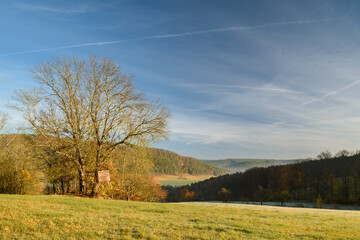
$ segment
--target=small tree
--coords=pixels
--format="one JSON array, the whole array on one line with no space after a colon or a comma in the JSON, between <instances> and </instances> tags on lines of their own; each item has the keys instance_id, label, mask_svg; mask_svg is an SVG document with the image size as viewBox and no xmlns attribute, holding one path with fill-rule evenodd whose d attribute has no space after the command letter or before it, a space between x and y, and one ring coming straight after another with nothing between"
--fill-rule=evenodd
<instances>
[{"instance_id":1,"label":"small tree","mask_svg":"<svg viewBox=\"0 0 360 240\"><path fill-rule=\"evenodd\" d=\"M346 150L342 150L340 151L333 156L335 157L339 157L337 158L343 157L350 156L350 152Z\"/></svg>"},{"instance_id":2,"label":"small tree","mask_svg":"<svg viewBox=\"0 0 360 240\"><path fill-rule=\"evenodd\" d=\"M181 188L180 191L180 197L181 201L191 201L193 200L195 196L195 192L189 190L188 188L184 187L185 188Z\"/></svg>"},{"instance_id":3,"label":"small tree","mask_svg":"<svg viewBox=\"0 0 360 240\"><path fill-rule=\"evenodd\" d=\"M332 156L331 152L330 152L328 150L321 152L318 156L317 154L317 159L322 160L326 159L330 159Z\"/></svg>"},{"instance_id":4,"label":"small tree","mask_svg":"<svg viewBox=\"0 0 360 240\"><path fill-rule=\"evenodd\" d=\"M229 200L229 196L231 195L231 191L230 191L223 187L223 189L222 187L218 193L222 202L227 203Z\"/></svg>"},{"instance_id":5,"label":"small tree","mask_svg":"<svg viewBox=\"0 0 360 240\"><path fill-rule=\"evenodd\" d=\"M322 199L320 195L321 194L318 194L318 198L316 200L316 208L322 208Z\"/></svg>"},{"instance_id":6,"label":"small tree","mask_svg":"<svg viewBox=\"0 0 360 240\"><path fill-rule=\"evenodd\" d=\"M261 186L259 186L258 189L255 194L256 196L257 201L260 201L261 203L262 206L263 204L263 202L267 199L268 195L268 193L267 189L265 189Z\"/></svg>"},{"instance_id":7,"label":"small tree","mask_svg":"<svg viewBox=\"0 0 360 240\"><path fill-rule=\"evenodd\" d=\"M281 203L281 206L284 206L284 203L289 200L293 199L293 197L291 193L288 191L285 190L275 193L275 199Z\"/></svg>"}]
</instances>

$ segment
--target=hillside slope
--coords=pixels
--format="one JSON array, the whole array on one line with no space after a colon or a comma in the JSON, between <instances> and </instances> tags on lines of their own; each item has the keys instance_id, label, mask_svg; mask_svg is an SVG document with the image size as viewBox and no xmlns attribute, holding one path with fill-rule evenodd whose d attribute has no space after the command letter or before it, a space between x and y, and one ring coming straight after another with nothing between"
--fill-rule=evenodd
<instances>
[{"instance_id":1,"label":"hillside slope","mask_svg":"<svg viewBox=\"0 0 360 240\"><path fill-rule=\"evenodd\" d=\"M169 151L160 149L152 148L152 160L154 163L154 173L161 175L167 174L176 175L180 174L203 175L213 175L217 176L224 173L228 172L228 170L214 166L191 157L182 156L174 152Z\"/></svg>"},{"instance_id":2,"label":"hillside slope","mask_svg":"<svg viewBox=\"0 0 360 240\"><path fill-rule=\"evenodd\" d=\"M202 162L221 168L229 169L233 172L243 172L247 170L248 169L255 167L268 167L274 165L279 165L290 164L295 162L298 160L287 160L265 159L249 159L243 158L245 159L235 159L213 160L201 160Z\"/></svg>"}]
</instances>

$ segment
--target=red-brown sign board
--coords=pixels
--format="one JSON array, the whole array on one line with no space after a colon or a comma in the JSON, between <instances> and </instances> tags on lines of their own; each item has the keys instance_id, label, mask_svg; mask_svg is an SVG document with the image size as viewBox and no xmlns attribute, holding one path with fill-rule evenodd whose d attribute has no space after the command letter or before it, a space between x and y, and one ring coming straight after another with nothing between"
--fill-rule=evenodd
<instances>
[{"instance_id":1,"label":"red-brown sign board","mask_svg":"<svg viewBox=\"0 0 360 240\"><path fill-rule=\"evenodd\" d=\"M103 171L98 171L98 179L99 183L106 182L110 182L110 175L109 170L101 170Z\"/></svg>"}]
</instances>

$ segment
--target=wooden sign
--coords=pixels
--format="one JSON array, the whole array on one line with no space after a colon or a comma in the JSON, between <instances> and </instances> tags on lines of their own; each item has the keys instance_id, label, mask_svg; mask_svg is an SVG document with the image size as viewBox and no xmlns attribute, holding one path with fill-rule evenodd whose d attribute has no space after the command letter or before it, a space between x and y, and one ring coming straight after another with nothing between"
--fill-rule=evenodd
<instances>
[{"instance_id":1,"label":"wooden sign","mask_svg":"<svg viewBox=\"0 0 360 240\"><path fill-rule=\"evenodd\" d=\"M110 175L109 170L101 170L103 171L98 171L98 179L99 183L106 182L110 182Z\"/></svg>"}]
</instances>

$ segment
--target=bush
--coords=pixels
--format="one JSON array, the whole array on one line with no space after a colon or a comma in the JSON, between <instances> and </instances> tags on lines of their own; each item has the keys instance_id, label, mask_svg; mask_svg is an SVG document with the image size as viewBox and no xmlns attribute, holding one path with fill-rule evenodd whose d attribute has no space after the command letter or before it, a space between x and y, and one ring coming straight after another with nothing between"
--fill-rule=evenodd
<instances>
[{"instance_id":1,"label":"bush","mask_svg":"<svg viewBox=\"0 0 360 240\"><path fill-rule=\"evenodd\" d=\"M0 193L17 194L36 194L41 192L39 172L36 171L35 164L31 161L31 157L30 148L26 141L20 141L18 136L8 135L2 135L0 141L0 145L2 150L0 154Z\"/></svg>"}]
</instances>

